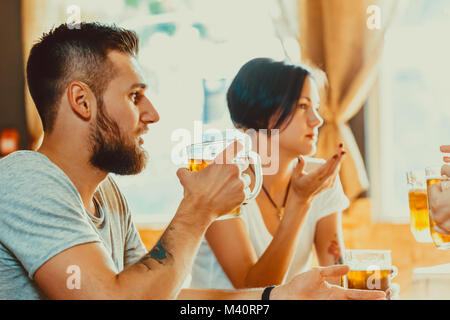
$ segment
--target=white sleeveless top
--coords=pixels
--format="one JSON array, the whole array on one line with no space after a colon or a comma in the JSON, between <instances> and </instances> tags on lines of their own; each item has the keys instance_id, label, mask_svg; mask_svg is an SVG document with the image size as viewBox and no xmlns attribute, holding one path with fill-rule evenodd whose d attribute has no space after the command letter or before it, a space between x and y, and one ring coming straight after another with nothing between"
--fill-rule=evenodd
<instances>
[{"instance_id":1,"label":"white sleeveless top","mask_svg":"<svg viewBox=\"0 0 450 320\"><path fill-rule=\"evenodd\" d=\"M322 218L330 214L344 210L349 206L349 201L343 191L339 176L338 176L333 187L322 192L314 198L308 211L298 237L296 250L285 278L284 282L288 282L293 276L310 268L315 231L317 222ZM202 288L235 289L229 280L208 244L205 238L203 238L197 255L192 268L192 275L191 288ZM266 228L256 200L252 200L245 207L241 208L241 215L240 217L243 221L258 258L262 255L273 239L273 237ZM305 158L306 162L305 172L309 172L325 161L321 159Z\"/></svg>"}]
</instances>

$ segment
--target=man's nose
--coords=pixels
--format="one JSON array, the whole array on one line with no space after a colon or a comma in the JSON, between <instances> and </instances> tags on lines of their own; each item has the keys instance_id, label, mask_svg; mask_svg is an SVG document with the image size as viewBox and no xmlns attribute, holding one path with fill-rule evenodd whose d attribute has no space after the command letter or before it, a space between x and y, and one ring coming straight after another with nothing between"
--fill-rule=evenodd
<instances>
[{"instance_id":1,"label":"man's nose","mask_svg":"<svg viewBox=\"0 0 450 320\"><path fill-rule=\"evenodd\" d=\"M160 118L158 113L151 102L146 96L144 101L143 102L140 109L140 120L146 124L158 122Z\"/></svg>"}]
</instances>

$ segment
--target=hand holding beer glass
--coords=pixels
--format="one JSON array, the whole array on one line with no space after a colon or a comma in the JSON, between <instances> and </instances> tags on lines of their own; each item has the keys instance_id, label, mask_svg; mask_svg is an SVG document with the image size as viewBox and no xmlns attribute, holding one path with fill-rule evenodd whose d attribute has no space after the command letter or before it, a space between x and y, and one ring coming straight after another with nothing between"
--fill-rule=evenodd
<instances>
[{"instance_id":1,"label":"hand holding beer glass","mask_svg":"<svg viewBox=\"0 0 450 320\"><path fill-rule=\"evenodd\" d=\"M427 190L427 195L429 200L431 197L430 190L431 192L431 186L437 183L440 183L442 189L446 189L448 184L450 183L450 178L446 176L441 174L441 166L436 166L434 167L429 167L425 169L426 176ZM430 201L428 201L428 209L430 213L429 216L430 230L431 236L436 247L443 250L450 249L450 235L446 235L437 231L435 227L436 224L432 217L433 217L433 206L430 205Z\"/></svg>"},{"instance_id":2,"label":"hand holding beer glass","mask_svg":"<svg viewBox=\"0 0 450 320\"><path fill-rule=\"evenodd\" d=\"M391 281L398 273L397 268L391 264L391 250L345 250L344 255L344 263L350 267L350 271L344 277L344 287L351 289L374 290L378 290L387 291L391 286Z\"/></svg>"},{"instance_id":3,"label":"hand holding beer glass","mask_svg":"<svg viewBox=\"0 0 450 320\"><path fill-rule=\"evenodd\" d=\"M432 215L431 219L437 224L433 228L439 233L450 236L450 181L446 181L430 186L430 194L429 196L430 206L432 209ZM448 155L444 155L443 159L446 164L442 165L441 170L441 175L445 176L450 177L450 158ZM450 153L450 145L442 145L440 148L441 152L446 153Z\"/></svg>"},{"instance_id":4,"label":"hand holding beer glass","mask_svg":"<svg viewBox=\"0 0 450 320\"><path fill-rule=\"evenodd\" d=\"M211 163L222 164L232 163L237 165L239 168L240 179L244 182L245 188L245 196L244 205L256 197L260 191L262 184L262 172L261 161L259 155L251 150L251 139L241 139L225 140L193 144L187 147L188 167L190 171L195 172L202 170L209 166ZM243 147L233 159L229 159L231 154L222 152L231 146L229 145L233 142L238 141ZM250 190L251 179L249 175L241 173L248 168L249 160L252 160L254 166L255 178L253 190ZM235 217L240 215L240 206L230 212L218 218L219 219L226 219ZM219 155L224 155L227 159L220 158Z\"/></svg>"}]
</instances>

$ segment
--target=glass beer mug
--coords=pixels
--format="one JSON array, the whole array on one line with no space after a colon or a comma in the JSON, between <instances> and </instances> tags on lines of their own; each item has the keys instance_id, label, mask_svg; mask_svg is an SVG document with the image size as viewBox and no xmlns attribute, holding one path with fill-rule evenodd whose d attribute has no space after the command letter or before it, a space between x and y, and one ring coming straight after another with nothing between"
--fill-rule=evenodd
<instances>
[{"instance_id":1,"label":"glass beer mug","mask_svg":"<svg viewBox=\"0 0 450 320\"><path fill-rule=\"evenodd\" d=\"M239 151L235 158L232 161L239 166L241 173L246 170L249 164L249 159L253 161L255 177L254 189L247 195L243 205L247 204L250 200L254 199L260 192L262 184L262 171L261 160L258 154L251 150L251 139L246 139L239 138L235 139L227 139L216 141L193 144L187 147L187 153L188 167L190 171L199 171L207 167L216 157L219 154L228 147L228 145L237 140L243 145L243 150ZM241 207L238 207L231 212L220 217L217 219L226 219L235 217L240 215Z\"/></svg>"},{"instance_id":2,"label":"glass beer mug","mask_svg":"<svg viewBox=\"0 0 450 320\"><path fill-rule=\"evenodd\" d=\"M408 194L410 213L410 228L413 235L417 242L432 242L432 237L431 239L429 221L427 199L427 189L425 175L425 170L414 170L407 172Z\"/></svg>"},{"instance_id":3,"label":"glass beer mug","mask_svg":"<svg viewBox=\"0 0 450 320\"><path fill-rule=\"evenodd\" d=\"M437 248L443 250L450 249L450 235L445 235L438 232L434 230L435 223L432 219L430 214L429 216L429 222L430 232L433 242ZM441 175L441 166L436 166L434 167L429 167L425 169L427 190L428 200L429 197L430 186L436 183L444 181L450 181L450 178ZM428 201L428 210L432 213L430 206Z\"/></svg>"},{"instance_id":4,"label":"glass beer mug","mask_svg":"<svg viewBox=\"0 0 450 320\"><path fill-rule=\"evenodd\" d=\"M391 250L345 250L344 255L344 263L350 267L348 274L344 278L344 287L351 289L374 290L380 290L385 291L390 288L391 281L398 273L397 268L391 264Z\"/></svg>"}]
</instances>

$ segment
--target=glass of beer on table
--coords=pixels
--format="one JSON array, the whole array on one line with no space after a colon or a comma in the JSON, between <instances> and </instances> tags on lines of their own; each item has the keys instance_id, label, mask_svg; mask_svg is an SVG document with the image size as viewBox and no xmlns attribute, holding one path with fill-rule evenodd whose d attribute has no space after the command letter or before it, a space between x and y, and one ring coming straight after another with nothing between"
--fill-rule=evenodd
<instances>
[{"instance_id":1,"label":"glass of beer on table","mask_svg":"<svg viewBox=\"0 0 450 320\"><path fill-rule=\"evenodd\" d=\"M344 287L351 289L374 290L379 290L386 291L390 286L391 281L398 273L397 268L391 264L391 250L344 250L344 263L350 267L350 271L344 277Z\"/></svg>"},{"instance_id":2,"label":"glass of beer on table","mask_svg":"<svg viewBox=\"0 0 450 320\"><path fill-rule=\"evenodd\" d=\"M430 228L428 212L427 193L427 188L424 170L412 170L407 172L408 194L410 213L410 228L413 235L417 242L433 242L430 233Z\"/></svg>"},{"instance_id":3,"label":"glass of beer on table","mask_svg":"<svg viewBox=\"0 0 450 320\"><path fill-rule=\"evenodd\" d=\"M242 144L243 149L237 153L236 157L231 162L237 164L240 169L241 173L247 169L250 162L254 167L254 174L255 178L253 190L249 191L243 204L246 204L257 196L261 189L263 176L262 171L261 160L258 154L251 149L251 140L248 136L248 139L244 138L225 139L217 141L205 142L189 145L187 148L188 167L190 171L199 171L205 168L212 163L215 158L232 143L237 140ZM231 212L222 216L217 219L226 219L239 216L241 207L238 207Z\"/></svg>"},{"instance_id":4,"label":"glass of beer on table","mask_svg":"<svg viewBox=\"0 0 450 320\"><path fill-rule=\"evenodd\" d=\"M450 182L450 178L446 176L441 176L441 166L435 166L431 167L425 168L427 191L428 199L429 199L430 186L436 183L446 183ZM433 242L437 248L443 250L450 249L450 235L445 235L438 232L434 230L435 223L429 214L429 220L430 232ZM430 205L428 200L428 210L432 214Z\"/></svg>"}]
</instances>

